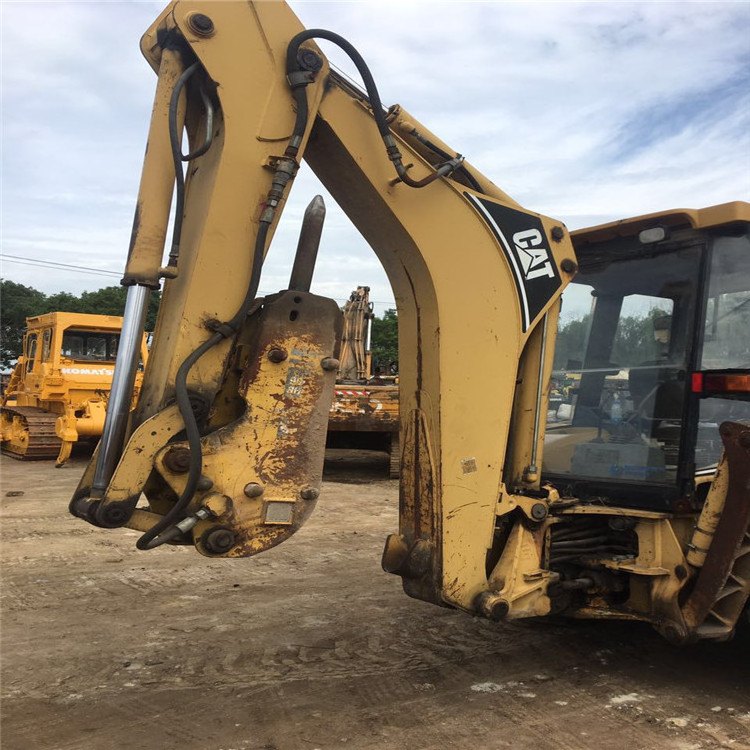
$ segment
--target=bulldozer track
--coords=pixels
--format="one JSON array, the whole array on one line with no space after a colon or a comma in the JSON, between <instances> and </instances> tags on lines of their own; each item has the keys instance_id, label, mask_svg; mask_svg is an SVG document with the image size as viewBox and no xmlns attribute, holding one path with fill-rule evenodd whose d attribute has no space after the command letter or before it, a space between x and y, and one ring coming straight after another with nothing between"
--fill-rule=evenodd
<instances>
[{"instance_id":1,"label":"bulldozer track","mask_svg":"<svg viewBox=\"0 0 750 750\"><path fill-rule=\"evenodd\" d=\"M61 441L55 433L55 424L58 414L35 407L14 406L16 407L4 406L2 410L3 422L7 419L14 421L19 417L23 426L21 432L14 434L11 439L2 443L2 449L3 453L19 460L43 460L56 458L60 449Z\"/></svg>"}]
</instances>

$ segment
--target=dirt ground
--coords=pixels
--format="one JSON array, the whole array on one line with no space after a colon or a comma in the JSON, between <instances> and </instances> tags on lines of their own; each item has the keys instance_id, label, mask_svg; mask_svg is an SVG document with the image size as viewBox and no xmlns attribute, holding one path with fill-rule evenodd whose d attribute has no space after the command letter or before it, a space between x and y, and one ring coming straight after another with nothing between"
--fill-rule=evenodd
<instances>
[{"instance_id":1,"label":"dirt ground","mask_svg":"<svg viewBox=\"0 0 750 750\"><path fill-rule=\"evenodd\" d=\"M378 463L346 462L339 456L328 464L328 479L311 522L289 542L258 557L239 561L209 561L188 548L163 547L147 553L135 550L136 532L99 530L67 515L66 505L86 460L80 458L58 471L49 463L23 464L2 456L2 750L170 750L267 750L509 748L516 750L699 750L713 748L750 748L749 640L679 649L671 646L646 627L614 623L498 624L410 599L402 593L399 579L382 572L379 563L384 537L397 529L397 482L387 480L387 459Z\"/></svg>"}]
</instances>

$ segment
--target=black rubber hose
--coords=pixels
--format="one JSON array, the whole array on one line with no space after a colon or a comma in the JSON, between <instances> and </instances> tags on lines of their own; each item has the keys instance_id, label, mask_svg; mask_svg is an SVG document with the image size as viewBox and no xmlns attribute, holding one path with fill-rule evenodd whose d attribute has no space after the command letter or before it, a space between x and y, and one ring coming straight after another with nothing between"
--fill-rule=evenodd
<instances>
[{"instance_id":1,"label":"black rubber hose","mask_svg":"<svg viewBox=\"0 0 750 750\"><path fill-rule=\"evenodd\" d=\"M402 156L393 138L374 79L364 59L352 44L336 33L322 29L309 29L294 36L287 47L286 65L287 75L303 71L298 59L298 54L301 44L309 39L318 38L332 42L341 48L350 57L361 76L379 132L385 143L388 154L396 169L398 177L404 184L414 188L425 187L447 172L437 171L421 180L414 180L410 178L402 162ZM304 128L307 121L305 83L297 83L292 85L298 104L297 120L295 133L300 125ZM299 102L300 98L305 98L305 118L300 115ZM453 161L454 157L448 157L447 161ZM301 90L302 95L295 94Z\"/></svg>"},{"instance_id":2,"label":"black rubber hose","mask_svg":"<svg viewBox=\"0 0 750 750\"><path fill-rule=\"evenodd\" d=\"M292 89L292 95L295 101L296 107L296 118L292 136L289 146L287 147L285 155L295 157L299 149L298 146L293 145L295 138L302 138L307 124L309 113L306 91L305 86L300 86Z\"/></svg>"},{"instance_id":3,"label":"black rubber hose","mask_svg":"<svg viewBox=\"0 0 750 750\"><path fill-rule=\"evenodd\" d=\"M169 266L176 266L179 255L179 243L181 235L184 208L185 190L185 182L182 167L182 154L180 134L177 127L177 113L179 105L179 97L186 83L199 67L199 63L195 62L183 71L173 90L170 100L168 115L170 142L174 166L176 186L175 215L169 259Z\"/></svg>"},{"instance_id":4,"label":"black rubber hose","mask_svg":"<svg viewBox=\"0 0 750 750\"><path fill-rule=\"evenodd\" d=\"M313 38L318 38L333 42L347 53L354 63L361 76L371 104L376 122L381 136L390 135L390 129L386 120L379 94L373 77L365 61L355 47L344 38L333 32L323 29L310 29L299 33L292 38L287 49L286 66L287 74L301 69L297 60L297 55L300 47L303 42Z\"/></svg>"}]
</instances>

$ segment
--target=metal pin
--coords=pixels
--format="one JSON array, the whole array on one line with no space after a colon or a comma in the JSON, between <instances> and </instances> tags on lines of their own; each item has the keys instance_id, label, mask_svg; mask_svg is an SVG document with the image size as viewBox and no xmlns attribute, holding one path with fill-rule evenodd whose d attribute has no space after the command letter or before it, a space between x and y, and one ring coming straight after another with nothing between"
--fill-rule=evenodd
<instances>
[{"instance_id":1,"label":"metal pin","mask_svg":"<svg viewBox=\"0 0 750 750\"><path fill-rule=\"evenodd\" d=\"M307 207L304 216L289 285L289 290L307 292L310 288L325 218L326 210L322 196L316 195Z\"/></svg>"}]
</instances>

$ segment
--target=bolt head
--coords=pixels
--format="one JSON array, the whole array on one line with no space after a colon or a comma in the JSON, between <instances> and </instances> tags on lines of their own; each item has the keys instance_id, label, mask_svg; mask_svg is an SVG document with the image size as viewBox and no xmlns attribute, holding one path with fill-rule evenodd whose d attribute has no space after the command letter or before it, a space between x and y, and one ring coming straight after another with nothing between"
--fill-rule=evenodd
<instances>
[{"instance_id":1,"label":"bolt head","mask_svg":"<svg viewBox=\"0 0 750 750\"><path fill-rule=\"evenodd\" d=\"M287 359L288 355L285 349L280 348L277 347L270 349L267 356L270 361L274 363L280 363Z\"/></svg>"},{"instance_id":2,"label":"bolt head","mask_svg":"<svg viewBox=\"0 0 750 750\"><path fill-rule=\"evenodd\" d=\"M127 513L124 507L118 504L119 505L110 505L104 509L104 519L106 523L115 526L123 525L127 520Z\"/></svg>"},{"instance_id":3,"label":"bolt head","mask_svg":"<svg viewBox=\"0 0 750 750\"><path fill-rule=\"evenodd\" d=\"M202 474L198 481L197 486L197 491L205 491L210 490L213 486L213 481L208 477Z\"/></svg>"},{"instance_id":4,"label":"bolt head","mask_svg":"<svg viewBox=\"0 0 750 750\"><path fill-rule=\"evenodd\" d=\"M576 272L578 268L576 262L569 258L565 258L561 263L561 268L565 273L572 274Z\"/></svg>"},{"instance_id":5,"label":"bolt head","mask_svg":"<svg viewBox=\"0 0 750 750\"><path fill-rule=\"evenodd\" d=\"M201 13L194 13L189 16L187 20L189 28L195 33L202 36L207 36L213 33L214 29L214 23L210 17Z\"/></svg>"},{"instance_id":6,"label":"bolt head","mask_svg":"<svg viewBox=\"0 0 750 750\"><path fill-rule=\"evenodd\" d=\"M547 506L542 503L535 503L531 508L531 516L536 520L541 521L546 517L548 513Z\"/></svg>"},{"instance_id":7,"label":"bolt head","mask_svg":"<svg viewBox=\"0 0 750 750\"><path fill-rule=\"evenodd\" d=\"M235 545L236 535L230 529L220 528L211 531L206 534L203 540L204 547L210 552L217 554L223 554L229 551Z\"/></svg>"},{"instance_id":8,"label":"bolt head","mask_svg":"<svg viewBox=\"0 0 750 750\"><path fill-rule=\"evenodd\" d=\"M306 48L300 48L297 55L297 60L302 68L314 72L316 72L322 68L323 62L319 55L313 50Z\"/></svg>"},{"instance_id":9,"label":"bolt head","mask_svg":"<svg viewBox=\"0 0 750 750\"><path fill-rule=\"evenodd\" d=\"M551 236L554 241L559 242L564 238L565 234L564 229L560 226L554 226L551 231Z\"/></svg>"},{"instance_id":10,"label":"bolt head","mask_svg":"<svg viewBox=\"0 0 750 750\"><path fill-rule=\"evenodd\" d=\"M306 487L300 490L300 495L303 500L311 501L316 500L319 496L320 492L318 488L312 487Z\"/></svg>"},{"instance_id":11,"label":"bolt head","mask_svg":"<svg viewBox=\"0 0 750 750\"><path fill-rule=\"evenodd\" d=\"M327 357L321 360L321 366L323 370L328 371L334 371L338 370L340 363L338 359L331 357Z\"/></svg>"},{"instance_id":12,"label":"bolt head","mask_svg":"<svg viewBox=\"0 0 750 750\"><path fill-rule=\"evenodd\" d=\"M489 618L497 622L502 621L508 614L510 607L507 601L498 601L490 606L489 611Z\"/></svg>"},{"instance_id":13,"label":"bolt head","mask_svg":"<svg viewBox=\"0 0 750 750\"><path fill-rule=\"evenodd\" d=\"M504 599L500 597L498 591L484 591L479 595L475 601L475 606L478 611L486 617L495 621L499 621L505 619L510 609L509 603Z\"/></svg>"},{"instance_id":14,"label":"bolt head","mask_svg":"<svg viewBox=\"0 0 750 750\"><path fill-rule=\"evenodd\" d=\"M177 473L185 473L189 471L190 465L190 450L185 446L174 446L168 450L164 457L164 465L170 472Z\"/></svg>"},{"instance_id":15,"label":"bolt head","mask_svg":"<svg viewBox=\"0 0 750 750\"><path fill-rule=\"evenodd\" d=\"M249 482L251 483L246 484L243 490L244 494L249 498L254 498L258 497L262 495L264 491L264 487L258 483L254 482Z\"/></svg>"}]
</instances>

